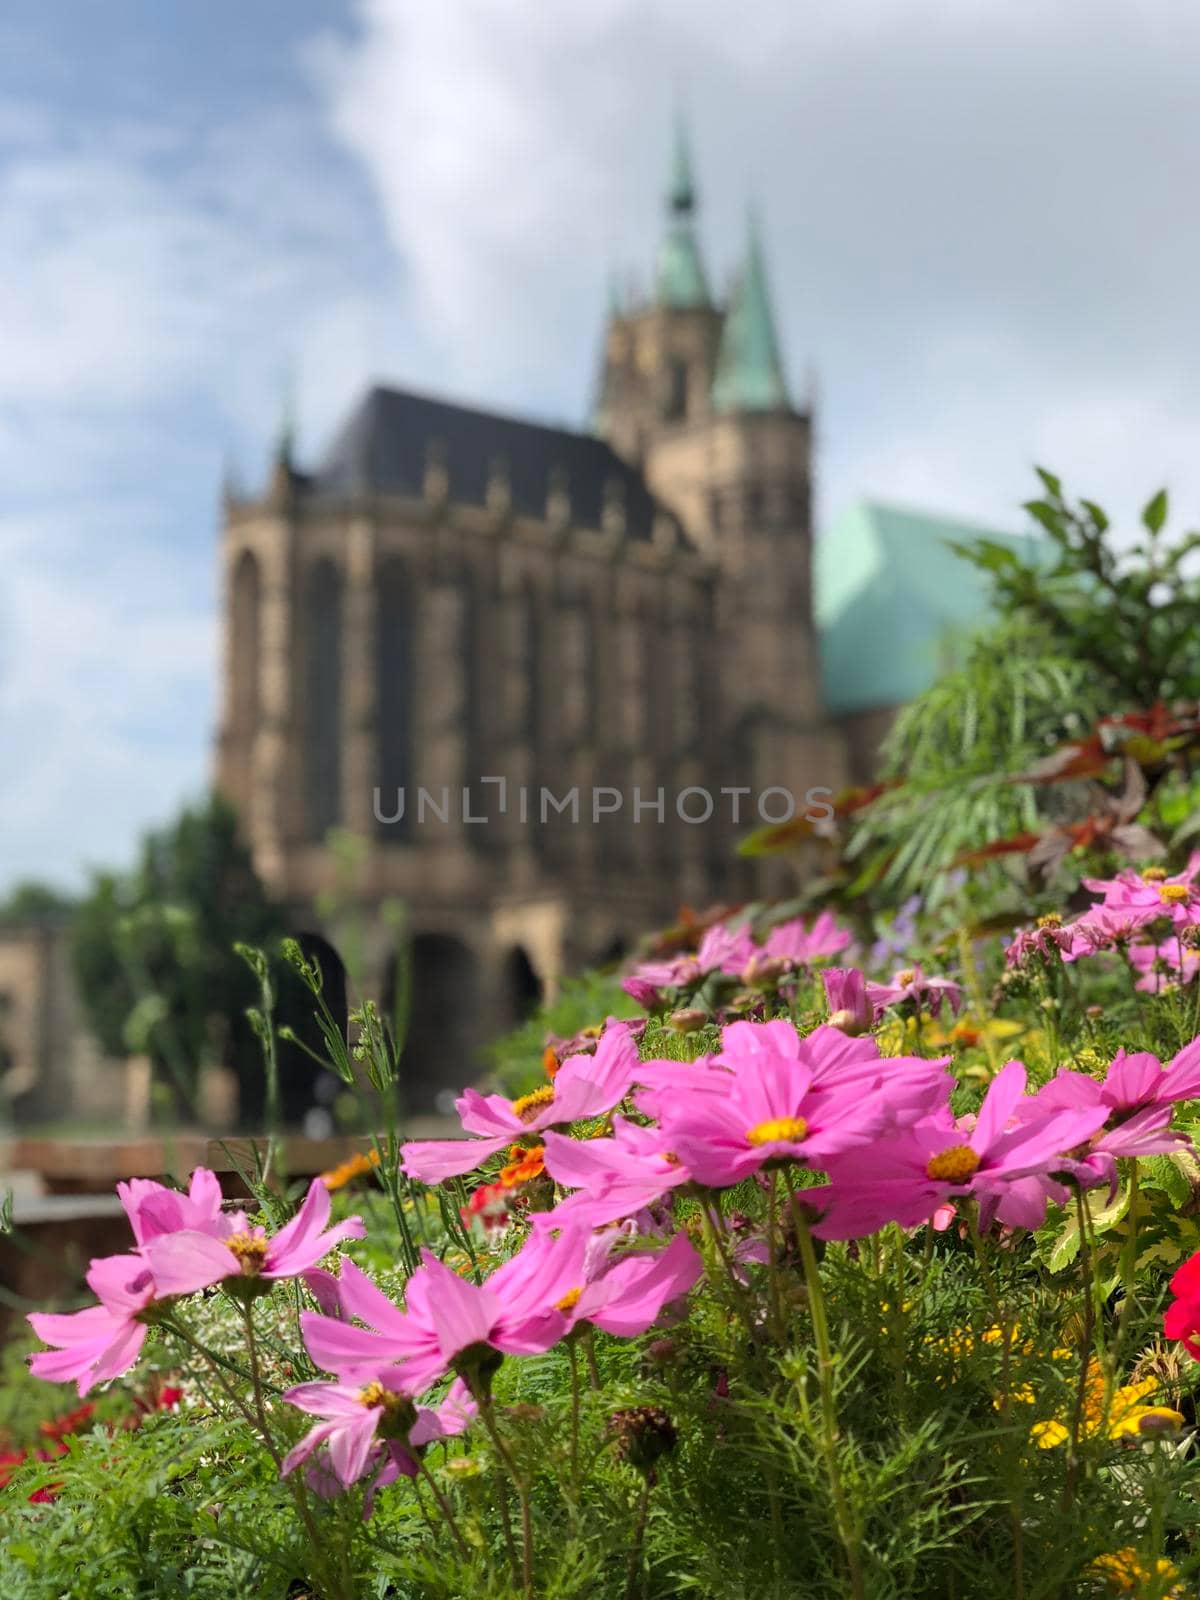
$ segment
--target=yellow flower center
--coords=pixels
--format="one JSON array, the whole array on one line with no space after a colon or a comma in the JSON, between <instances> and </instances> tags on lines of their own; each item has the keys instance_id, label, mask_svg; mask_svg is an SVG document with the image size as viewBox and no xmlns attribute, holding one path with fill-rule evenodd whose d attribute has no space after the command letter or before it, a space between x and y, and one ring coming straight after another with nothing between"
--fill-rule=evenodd
<instances>
[{"instance_id":1,"label":"yellow flower center","mask_svg":"<svg viewBox=\"0 0 1200 1600\"><path fill-rule=\"evenodd\" d=\"M914 969L905 969L896 973L894 980L895 984L902 987L906 987L912 984L916 975Z\"/></svg>"},{"instance_id":2,"label":"yellow flower center","mask_svg":"<svg viewBox=\"0 0 1200 1600\"><path fill-rule=\"evenodd\" d=\"M1149 866L1142 870L1141 874L1142 880L1149 883L1154 882L1162 882L1168 875L1166 869L1160 866Z\"/></svg>"},{"instance_id":3,"label":"yellow flower center","mask_svg":"<svg viewBox=\"0 0 1200 1600\"><path fill-rule=\"evenodd\" d=\"M239 1261L241 1272L244 1276L256 1276L261 1270L265 1261L268 1247L266 1239L245 1233L239 1233L228 1238L225 1242L228 1248Z\"/></svg>"},{"instance_id":4,"label":"yellow flower center","mask_svg":"<svg viewBox=\"0 0 1200 1600\"><path fill-rule=\"evenodd\" d=\"M388 1389L378 1381L372 1381L360 1389L358 1396L359 1402L366 1407L381 1406L385 1409L393 1409L403 1401L403 1397Z\"/></svg>"},{"instance_id":5,"label":"yellow flower center","mask_svg":"<svg viewBox=\"0 0 1200 1600\"><path fill-rule=\"evenodd\" d=\"M574 1309L582 1296L582 1288L574 1287L566 1292L555 1304L555 1308L561 1312L566 1313Z\"/></svg>"},{"instance_id":6,"label":"yellow flower center","mask_svg":"<svg viewBox=\"0 0 1200 1600\"><path fill-rule=\"evenodd\" d=\"M747 1130L746 1135L747 1141L755 1147L774 1142L786 1142L793 1143L801 1141L807 1136L808 1124L803 1117L780 1117L766 1120Z\"/></svg>"},{"instance_id":7,"label":"yellow flower center","mask_svg":"<svg viewBox=\"0 0 1200 1600\"><path fill-rule=\"evenodd\" d=\"M973 1175L980 1165L980 1157L974 1149L965 1144L951 1147L931 1157L927 1164L927 1176L934 1180L955 1183L961 1182Z\"/></svg>"},{"instance_id":8,"label":"yellow flower center","mask_svg":"<svg viewBox=\"0 0 1200 1600\"><path fill-rule=\"evenodd\" d=\"M554 1098L554 1089L552 1084L547 1084L536 1089L512 1102L512 1110L519 1120L526 1123L533 1121L542 1109L551 1104Z\"/></svg>"},{"instance_id":9,"label":"yellow flower center","mask_svg":"<svg viewBox=\"0 0 1200 1600\"><path fill-rule=\"evenodd\" d=\"M1176 904L1186 902L1190 897L1190 886L1180 883L1164 883L1159 884L1158 893L1161 901L1168 904Z\"/></svg>"},{"instance_id":10,"label":"yellow flower center","mask_svg":"<svg viewBox=\"0 0 1200 1600\"><path fill-rule=\"evenodd\" d=\"M1062 926L1062 918L1060 914L1056 913L1048 913L1037 918L1036 922L1037 928L1057 928Z\"/></svg>"}]
</instances>

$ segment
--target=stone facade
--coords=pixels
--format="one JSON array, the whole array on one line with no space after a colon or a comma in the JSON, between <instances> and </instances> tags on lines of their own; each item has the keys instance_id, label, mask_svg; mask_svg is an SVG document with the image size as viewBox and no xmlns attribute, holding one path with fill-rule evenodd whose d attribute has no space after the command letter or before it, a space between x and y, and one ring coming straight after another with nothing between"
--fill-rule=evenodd
<instances>
[{"instance_id":1,"label":"stone facade","mask_svg":"<svg viewBox=\"0 0 1200 1600\"><path fill-rule=\"evenodd\" d=\"M386 905L404 904L414 984L409 1097L418 1107L464 1079L476 1044L569 970L609 958L678 908L780 887L777 869L752 871L733 854L736 835L758 819L718 791L744 789L748 808L766 791L838 787L845 752L822 707L812 614L811 418L787 400L755 241L733 306L709 305L690 230L694 191L677 169L671 193L670 259L654 305L614 310L605 337L592 435L541 427L388 389L373 389L313 471L300 471L284 444L263 496L227 496L221 542L226 637L217 783L241 814L259 873L302 930L342 942L347 918L360 927L366 992L386 992L398 938ZM716 796L714 816L702 825L681 820L676 800L690 788ZM329 830L344 829L359 840L353 886L342 882Z\"/></svg>"},{"instance_id":2,"label":"stone facade","mask_svg":"<svg viewBox=\"0 0 1200 1600\"><path fill-rule=\"evenodd\" d=\"M23 1123L66 1121L120 1123L127 1115L126 1071L123 1064L107 1059L85 1026L73 977L69 920L66 916L48 916L15 926L0 926L0 1101Z\"/></svg>"}]
</instances>

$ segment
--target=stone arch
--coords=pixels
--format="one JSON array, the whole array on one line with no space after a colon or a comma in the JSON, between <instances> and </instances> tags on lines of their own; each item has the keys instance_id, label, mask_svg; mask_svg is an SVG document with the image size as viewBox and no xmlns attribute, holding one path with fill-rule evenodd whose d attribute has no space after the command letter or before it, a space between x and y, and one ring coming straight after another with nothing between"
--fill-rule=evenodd
<instances>
[{"instance_id":1,"label":"stone arch","mask_svg":"<svg viewBox=\"0 0 1200 1600\"><path fill-rule=\"evenodd\" d=\"M377 811L377 829L383 835L392 840L410 837L415 793L414 765L416 688L415 683L415 633L417 610L411 569L401 556L388 556L377 573L376 684L378 775L382 801ZM396 816L400 790L405 792L404 815L394 822L378 820Z\"/></svg>"},{"instance_id":2,"label":"stone arch","mask_svg":"<svg viewBox=\"0 0 1200 1600\"><path fill-rule=\"evenodd\" d=\"M479 970L475 955L463 941L451 934L430 932L415 934L407 949L407 975L410 1006L399 1064L399 1099L408 1114L453 1113L453 1099L479 1074L479 1052L483 1041L479 1032L480 1000ZM390 1021L395 1009L395 962L384 995L385 1013Z\"/></svg>"},{"instance_id":3,"label":"stone arch","mask_svg":"<svg viewBox=\"0 0 1200 1600\"><path fill-rule=\"evenodd\" d=\"M501 968L501 992L502 1012L505 1024L510 1027L516 1027L527 1020L537 1010L543 999L543 983L523 945L516 944L509 947L503 956Z\"/></svg>"},{"instance_id":4,"label":"stone arch","mask_svg":"<svg viewBox=\"0 0 1200 1600\"><path fill-rule=\"evenodd\" d=\"M314 564L307 574L304 596L305 637L307 644L303 702L307 719L305 749L305 798L309 837L319 840L341 821L342 730L343 582L337 563L324 558Z\"/></svg>"},{"instance_id":5,"label":"stone arch","mask_svg":"<svg viewBox=\"0 0 1200 1600\"><path fill-rule=\"evenodd\" d=\"M230 590L230 702L232 732L243 739L253 732L258 718L260 670L260 613L261 585L258 559L250 550L243 550L233 568Z\"/></svg>"}]
</instances>

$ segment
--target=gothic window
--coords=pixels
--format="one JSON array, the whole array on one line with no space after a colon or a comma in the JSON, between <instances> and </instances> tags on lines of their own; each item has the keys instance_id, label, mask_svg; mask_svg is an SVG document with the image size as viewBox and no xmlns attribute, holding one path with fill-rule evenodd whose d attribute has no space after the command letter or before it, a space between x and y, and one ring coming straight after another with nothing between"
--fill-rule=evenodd
<instances>
[{"instance_id":1,"label":"gothic window","mask_svg":"<svg viewBox=\"0 0 1200 1600\"><path fill-rule=\"evenodd\" d=\"M521 734L531 753L535 773L539 774L545 734L543 713L545 653L545 634L538 591L532 582L527 582L522 593L521 608L520 641L523 681L523 712Z\"/></svg>"},{"instance_id":2,"label":"gothic window","mask_svg":"<svg viewBox=\"0 0 1200 1600\"><path fill-rule=\"evenodd\" d=\"M305 787L309 836L320 840L341 821L342 578L336 564L328 559L317 562L308 573L304 599L307 652L304 702L307 718L307 737L305 747Z\"/></svg>"},{"instance_id":3,"label":"gothic window","mask_svg":"<svg viewBox=\"0 0 1200 1600\"><path fill-rule=\"evenodd\" d=\"M569 745L594 743L596 714L596 672L595 625L592 603L586 589L580 582L565 584L558 603L556 707L562 740Z\"/></svg>"},{"instance_id":4,"label":"gothic window","mask_svg":"<svg viewBox=\"0 0 1200 1600\"><path fill-rule=\"evenodd\" d=\"M485 653L483 635L485 619L481 576L468 569L462 578L462 603L460 611L460 656L463 667L463 738L464 760L463 783L477 790L480 778L488 773L485 743L487 693L484 670Z\"/></svg>"},{"instance_id":5,"label":"gothic window","mask_svg":"<svg viewBox=\"0 0 1200 1600\"><path fill-rule=\"evenodd\" d=\"M233 574L231 589L231 647L230 722L235 735L246 736L253 731L257 721L259 694L259 637L260 587L258 561L250 551L244 551L238 559Z\"/></svg>"},{"instance_id":6,"label":"gothic window","mask_svg":"<svg viewBox=\"0 0 1200 1600\"><path fill-rule=\"evenodd\" d=\"M681 421L687 416L687 406L688 372L686 362L679 358L669 358L666 363L663 375L663 418L667 421Z\"/></svg>"},{"instance_id":7,"label":"gothic window","mask_svg":"<svg viewBox=\"0 0 1200 1600\"><path fill-rule=\"evenodd\" d=\"M381 794L380 816L394 818L399 810L398 791L405 791L404 816L395 822L379 823L379 829L387 838L396 839L408 832L415 800L415 782L413 770L414 720L414 656L413 643L415 610L411 576L405 563L399 558L388 558L380 567L376 587L376 696L378 781Z\"/></svg>"}]
</instances>

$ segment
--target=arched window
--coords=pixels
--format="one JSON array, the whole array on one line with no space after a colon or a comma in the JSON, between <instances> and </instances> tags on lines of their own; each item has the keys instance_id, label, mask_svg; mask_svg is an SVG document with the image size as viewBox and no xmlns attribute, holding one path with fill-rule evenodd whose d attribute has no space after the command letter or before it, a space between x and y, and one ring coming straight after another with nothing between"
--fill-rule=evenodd
<instances>
[{"instance_id":1,"label":"arched window","mask_svg":"<svg viewBox=\"0 0 1200 1600\"><path fill-rule=\"evenodd\" d=\"M463 784L480 795L480 779L489 772L486 753L487 697L484 666L486 655L484 642L485 610L481 576L469 568L463 573L460 618L460 656L463 666ZM471 830L472 840L478 844L484 842L477 836L487 830Z\"/></svg>"},{"instance_id":2,"label":"arched window","mask_svg":"<svg viewBox=\"0 0 1200 1600\"><path fill-rule=\"evenodd\" d=\"M248 550L242 552L235 565L232 578L230 608L230 717L231 729L236 735L244 737L252 733L257 723L259 696L260 579L257 558Z\"/></svg>"},{"instance_id":3,"label":"arched window","mask_svg":"<svg viewBox=\"0 0 1200 1600\"><path fill-rule=\"evenodd\" d=\"M544 635L539 594L533 582L526 582L522 593L521 630L525 690L522 734L534 758L535 769L539 767L544 737L543 701Z\"/></svg>"},{"instance_id":4,"label":"arched window","mask_svg":"<svg viewBox=\"0 0 1200 1600\"><path fill-rule=\"evenodd\" d=\"M305 790L309 837L320 839L341 820L342 578L334 561L322 559L309 571L305 591L306 672L304 685L307 728L305 747Z\"/></svg>"},{"instance_id":5,"label":"arched window","mask_svg":"<svg viewBox=\"0 0 1200 1600\"><path fill-rule=\"evenodd\" d=\"M395 822L380 822L379 832L392 840L408 835L415 801L413 766L414 742L414 632L416 612L410 572L400 558L388 558L381 566L377 579L376 648L376 681L378 780L382 798L377 815L392 817L399 811L398 790L406 791L402 818Z\"/></svg>"}]
</instances>

